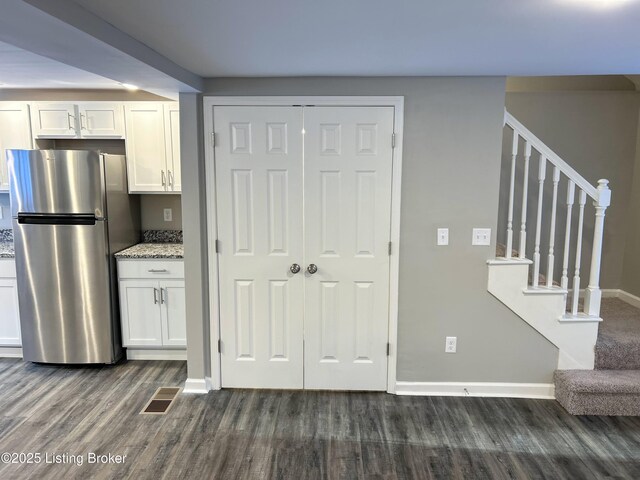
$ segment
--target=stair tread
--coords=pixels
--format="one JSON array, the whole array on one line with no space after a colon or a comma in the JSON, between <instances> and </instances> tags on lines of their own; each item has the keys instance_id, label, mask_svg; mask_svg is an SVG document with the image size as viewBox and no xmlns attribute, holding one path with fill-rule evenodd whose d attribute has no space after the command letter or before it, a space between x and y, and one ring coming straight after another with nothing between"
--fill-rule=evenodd
<instances>
[{"instance_id":1,"label":"stair tread","mask_svg":"<svg viewBox=\"0 0 640 480\"><path fill-rule=\"evenodd\" d=\"M584 393L613 393L640 394L640 370L559 370L555 372L555 378L556 388L565 388L570 391Z\"/></svg>"}]
</instances>

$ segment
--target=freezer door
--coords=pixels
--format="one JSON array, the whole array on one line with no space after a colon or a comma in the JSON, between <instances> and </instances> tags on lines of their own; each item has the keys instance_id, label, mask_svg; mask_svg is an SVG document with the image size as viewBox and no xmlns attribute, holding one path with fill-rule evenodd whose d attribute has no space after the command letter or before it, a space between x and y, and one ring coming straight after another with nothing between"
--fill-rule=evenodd
<instances>
[{"instance_id":1,"label":"freezer door","mask_svg":"<svg viewBox=\"0 0 640 480\"><path fill-rule=\"evenodd\" d=\"M100 219L105 217L104 176L103 160L97 151L69 150L8 150L8 169L10 181L12 217L17 217L17 213L70 214L90 214Z\"/></svg>"},{"instance_id":2,"label":"freezer door","mask_svg":"<svg viewBox=\"0 0 640 480\"><path fill-rule=\"evenodd\" d=\"M13 220L19 300L24 359L33 362L82 364L91 363L112 363L117 360L120 350L117 317L112 308L113 293L110 282L110 262L106 245L106 225L103 221L77 225L52 217L49 222L45 217L23 217Z\"/></svg>"}]
</instances>

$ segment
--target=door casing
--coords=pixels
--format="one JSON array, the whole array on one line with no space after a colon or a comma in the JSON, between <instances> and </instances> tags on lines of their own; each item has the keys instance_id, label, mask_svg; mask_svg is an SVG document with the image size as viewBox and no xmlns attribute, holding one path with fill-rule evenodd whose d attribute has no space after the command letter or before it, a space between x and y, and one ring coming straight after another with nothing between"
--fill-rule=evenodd
<instances>
[{"instance_id":1,"label":"door casing","mask_svg":"<svg viewBox=\"0 0 640 480\"><path fill-rule=\"evenodd\" d=\"M388 336L389 340L389 354L387 360L387 393L396 393L398 302L400 242L401 185L404 111L404 96L249 96L235 97L205 96L203 100L205 151L206 197L207 219L207 242L208 248L211 366L211 388L217 390L221 388L221 361L218 349L220 338L219 291L219 269L216 242L218 235L216 192L213 108L219 106L345 106L394 107L394 145L392 161L391 223L390 279Z\"/></svg>"}]
</instances>

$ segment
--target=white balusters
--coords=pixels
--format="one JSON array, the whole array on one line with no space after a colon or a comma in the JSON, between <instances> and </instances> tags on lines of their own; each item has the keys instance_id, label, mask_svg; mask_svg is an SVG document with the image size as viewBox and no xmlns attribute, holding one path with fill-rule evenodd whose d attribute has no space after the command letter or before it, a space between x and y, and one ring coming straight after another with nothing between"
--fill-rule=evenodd
<instances>
[{"instance_id":1,"label":"white balusters","mask_svg":"<svg viewBox=\"0 0 640 480\"><path fill-rule=\"evenodd\" d=\"M541 154L539 159L538 178L538 182L539 186L538 191L538 199L536 223L536 230L534 252L533 258L534 266L533 286L535 287L539 286L540 265L540 244L541 232L542 214L544 181L546 174L546 158Z\"/></svg>"},{"instance_id":2,"label":"white balusters","mask_svg":"<svg viewBox=\"0 0 640 480\"><path fill-rule=\"evenodd\" d=\"M576 250L575 263L575 269L573 281L572 315L576 316L578 311L580 284L580 267L582 252L582 244L584 217L584 209L586 202L586 193L582 190L579 191L579 213Z\"/></svg>"},{"instance_id":3,"label":"white balusters","mask_svg":"<svg viewBox=\"0 0 640 480\"><path fill-rule=\"evenodd\" d=\"M513 239L513 214L514 202L515 180L516 161L517 157L519 136L515 129L513 133L511 166L510 179L509 201L508 212L507 237L507 243L505 256L508 260L512 257Z\"/></svg>"},{"instance_id":4,"label":"white balusters","mask_svg":"<svg viewBox=\"0 0 640 480\"><path fill-rule=\"evenodd\" d=\"M547 267L546 287L553 287L554 262L555 236L555 232L557 208L557 201L558 187L560 176L560 169L556 166L554 166L553 173L553 185L552 204L549 243L549 249Z\"/></svg>"},{"instance_id":5,"label":"white balusters","mask_svg":"<svg viewBox=\"0 0 640 480\"><path fill-rule=\"evenodd\" d=\"M532 288L543 286L554 288L555 255L560 181L561 174L567 177L566 218L564 245L560 283L562 289L569 291L569 262L575 260L568 317L586 314L592 317L599 316L601 303L600 276L602 257L605 212L610 203L611 194L607 180L599 180L597 188L577 172L515 118L505 111L505 125L513 130L507 230L507 243L505 257L509 260L513 255L514 245L513 230L514 200L516 192L516 174L517 158L520 140L524 141L524 158L522 186L521 222L516 255L521 259L526 258L527 238L527 222L529 193L529 164L533 148L541 154L538 166L538 190L535 238L533 252L533 271ZM587 196L594 200L595 220L590 265L589 280L585 295L585 302L583 313L578 311L580 290L585 208ZM552 164L552 201L550 211L548 254L546 261L546 282L540 286L540 272L544 269L541 263L543 255L542 225L546 225L547 210L543 212L544 202L544 183L546 179L547 164ZM576 239L572 243L573 207L576 200L579 206Z\"/></svg>"},{"instance_id":6,"label":"white balusters","mask_svg":"<svg viewBox=\"0 0 640 480\"><path fill-rule=\"evenodd\" d=\"M567 193L567 208L566 223L564 247L564 252L561 285L561 289L568 289L568 274L569 256L570 240L571 226L572 208L574 203L575 191L575 185L572 180L568 180Z\"/></svg>"},{"instance_id":7,"label":"white balusters","mask_svg":"<svg viewBox=\"0 0 640 480\"><path fill-rule=\"evenodd\" d=\"M604 221L606 208L610 205L611 196L611 192L608 186L608 180L602 179L598 181L598 200L593 202L596 210L592 253L589 284L585 293L585 300L584 311L587 315L594 316L599 316L601 299L601 291L599 287L599 283L604 226Z\"/></svg>"},{"instance_id":8,"label":"white balusters","mask_svg":"<svg viewBox=\"0 0 640 480\"><path fill-rule=\"evenodd\" d=\"M526 228L527 210L528 190L529 162L532 148L529 142L525 140L524 165L523 189L521 218L521 223L519 251L519 258L526 258Z\"/></svg>"}]
</instances>

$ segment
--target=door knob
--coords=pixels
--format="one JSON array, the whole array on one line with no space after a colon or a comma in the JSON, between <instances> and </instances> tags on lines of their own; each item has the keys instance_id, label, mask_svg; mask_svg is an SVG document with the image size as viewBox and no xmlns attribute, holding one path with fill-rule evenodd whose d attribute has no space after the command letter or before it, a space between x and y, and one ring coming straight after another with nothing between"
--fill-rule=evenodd
<instances>
[{"instance_id":1,"label":"door knob","mask_svg":"<svg viewBox=\"0 0 640 480\"><path fill-rule=\"evenodd\" d=\"M296 274L301 270L301 266L295 263L291 265L290 268L291 273Z\"/></svg>"},{"instance_id":2,"label":"door knob","mask_svg":"<svg viewBox=\"0 0 640 480\"><path fill-rule=\"evenodd\" d=\"M318 269L316 265L315 264L311 264L307 267L307 271L311 274L315 274L316 273Z\"/></svg>"}]
</instances>

